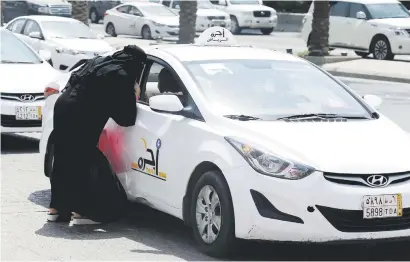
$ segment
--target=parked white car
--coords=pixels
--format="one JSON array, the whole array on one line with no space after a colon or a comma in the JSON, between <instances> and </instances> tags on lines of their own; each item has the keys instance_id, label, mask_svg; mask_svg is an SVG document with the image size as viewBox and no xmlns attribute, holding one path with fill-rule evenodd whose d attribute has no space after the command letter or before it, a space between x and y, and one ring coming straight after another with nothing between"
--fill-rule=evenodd
<instances>
[{"instance_id":1,"label":"parked white car","mask_svg":"<svg viewBox=\"0 0 410 262\"><path fill-rule=\"evenodd\" d=\"M333 1L330 10L329 44L331 48L338 48L354 50L358 56L366 57L371 53L375 59L384 60L393 60L395 55L410 55L410 13L405 6L398 1L394 0L341 0L343 1ZM313 3L303 21L302 34L305 41L309 46L312 26Z\"/></svg>"},{"instance_id":2,"label":"parked white car","mask_svg":"<svg viewBox=\"0 0 410 262\"><path fill-rule=\"evenodd\" d=\"M108 122L103 134L110 142L104 151L121 181L131 201L138 201L183 220L193 228L194 237L202 251L211 255L222 255L232 251L236 238L279 241L322 242L337 240L361 240L384 239L410 236L410 138L406 132L378 111L382 99L368 94L363 98L317 66L295 56L271 50L237 46L228 30L218 27L208 29L199 37L196 45L169 45L144 47L149 57L140 82L142 95L136 105L138 112L136 126L121 128L112 120ZM43 131L40 143L40 150L47 172L52 168L53 122L53 110L58 94L53 94L46 99ZM54 85L57 90L64 86L68 76Z\"/></svg>"},{"instance_id":3,"label":"parked white car","mask_svg":"<svg viewBox=\"0 0 410 262\"><path fill-rule=\"evenodd\" d=\"M53 16L40 16L34 15L32 16L22 16L12 20L5 27L31 46L35 51L44 50L51 52L51 61L53 66L58 70L66 71L82 59L89 59L114 49L103 39L103 36L97 34L83 23L75 19Z\"/></svg>"},{"instance_id":4,"label":"parked white car","mask_svg":"<svg viewBox=\"0 0 410 262\"><path fill-rule=\"evenodd\" d=\"M125 35L142 36L143 39L151 39L175 36L179 35L179 16L168 8L158 3L144 2L137 2L128 2L115 7L109 10L107 10L104 16L104 27L107 34L115 37L118 35Z\"/></svg>"},{"instance_id":5,"label":"parked white car","mask_svg":"<svg viewBox=\"0 0 410 262\"><path fill-rule=\"evenodd\" d=\"M215 7L229 14L231 18L231 31L235 34L239 34L242 29L259 29L264 35L268 35L272 33L277 25L277 14L276 10L270 7L261 4L261 0L211 0Z\"/></svg>"},{"instance_id":6,"label":"parked white car","mask_svg":"<svg viewBox=\"0 0 410 262\"><path fill-rule=\"evenodd\" d=\"M44 104L44 87L47 83L60 76L61 73L53 68L47 61L50 57L50 52L41 49L40 53L43 57L39 56L35 51L9 31L2 28L0 29L1 39L1 50L0 75L1 83L0 87L1 109L1 133L41 132L42 118L42 107Z\"/></svg>"},{"instance_id":7,"label":"parked white car","mask_svg":"<svg viewBox=\"0 0 410 262\"><path fill-rule=\"evenodd\" d=\"M223 27L229 29L230 29L231 23L230 15L227 13L214 7L212 3L208 0L197 0L197 8L196 31L198 32L202 32L210 27L217 26ZM180 0L150 0L150 2L162 3L164 5L179 13L180 9Z\"/></svg>"}]
</instances>

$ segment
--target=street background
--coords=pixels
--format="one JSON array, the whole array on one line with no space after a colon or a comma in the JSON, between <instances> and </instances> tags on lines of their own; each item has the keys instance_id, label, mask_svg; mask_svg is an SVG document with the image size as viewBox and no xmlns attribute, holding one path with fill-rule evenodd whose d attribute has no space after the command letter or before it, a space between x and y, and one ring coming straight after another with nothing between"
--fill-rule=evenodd
<instances>
[{"instance_id":1,"label":"street background","mask_svg":"<svg viewBox=\"0 0 410 262\"><path fill-rule=\"evenodd\" d=\"M42 165L38 151L38 139L41 134L28 134L24 135L1 135L1 154L1 239L1 260L111 260L158 261L183 260L187 261L200 260L215 260L198 252L195 248L190 229L184 226L183 222L157 211L138 205L133 205L130 215L118 222L102 226L92 226L70 227L65 223L46 223L46 213L50 197L49 182L42 172ZM409 240L396 242L373 244L342 245L298 244L282 244L245 242L233 260L360 260L366 261L395 260L410 261ZM346 78L340 79L360 94L375 94L385 99L380 111L389 117L401 127L410 133L410 84L402 84Z\"/></svg>"}]
</instances>

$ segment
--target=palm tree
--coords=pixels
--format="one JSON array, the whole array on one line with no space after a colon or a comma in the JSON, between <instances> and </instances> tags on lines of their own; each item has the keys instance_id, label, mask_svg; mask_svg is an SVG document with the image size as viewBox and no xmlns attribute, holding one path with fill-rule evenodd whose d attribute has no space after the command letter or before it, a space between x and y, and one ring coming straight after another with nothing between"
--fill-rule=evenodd
<instances>
[{"instance_id":1,"label":"palm tree","mask_svg":"<svg viewBox=\"0 0 410 262\"><path fill-rule=\"evenodd\" d=\"M89 25L88 20L88 5L87 1L69 1L72 5L72 18L76 19L86 24L87 25Z\"/></svg>"},{"instance_id":2,"label":"palm tree","mask_svg":"<svg viewBox=\"0 0 410 262\"><path fill-rule=\"evenodd\" d=\"M329 44L328 40L329 36L329 1L324 1L316 0L314 2L314 6L312 26L312 30L309 43L309 56L325 56L329 54Z\"/></svg>"},{"instance_id":3,"label":"palm tree","mask_svg":"<svg viewBox=\"0 0 410 262\"><path fill-rule=\"evenodd\" d=\"M179 23L179 37L178 44L185 44L194 43L195 35L196 31L197 5L197 0L181 0L180 2Z\"/></svg>"}]
</instances>

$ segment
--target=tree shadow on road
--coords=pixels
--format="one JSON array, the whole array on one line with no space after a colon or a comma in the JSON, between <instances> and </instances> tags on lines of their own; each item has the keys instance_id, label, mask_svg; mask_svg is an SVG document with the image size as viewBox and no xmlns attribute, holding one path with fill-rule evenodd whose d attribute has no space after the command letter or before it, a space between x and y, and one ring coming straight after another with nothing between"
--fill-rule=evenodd
<instances>
[{"instance_id":1,"label":"tree shadow on road","mask_svg":"<svg viewBox=\"0 0 410 262\"><path fill-rule=\"evenodd\" d=\"M39 140L34 138L12 134L1 134L1 153L2 155L11 154L17 154L38 153L39 151Z\"/></svg>"},{"instance_id":2,"label":"tree shadow on road","mask_svg":"<svg viewBox=\"0 0 410 262\"><path fill-rule=\"evenodd\" d=\"M74 240L85 239L95 240L102 239L128 238L128 239L152 248L153 249L131 249L130 253L147 254L170 255L189 261L209 261L214 259L200 253L196 249L191 233L191 229L185 226L183 222L176 218L139 204L132 204L128 215L124 218L117 222L104 225L95 225L70 227L67 223L47 223L35 233L47 237L61 238ZM410 241L393 242L367 245L362 244L350 245L334 244L330 245L314 244L268 243L241 241L237 252L232 258L233 260L254 261L265 261L280 260L284 261L311 260L328 260L339 261L343 260L380 261L386 260L405 261L410 260L410 253L408 249ZM34 203L45 207L49 204L50 190L43 190L32 193L28 199Z\"/></svg>"}]
</instances>

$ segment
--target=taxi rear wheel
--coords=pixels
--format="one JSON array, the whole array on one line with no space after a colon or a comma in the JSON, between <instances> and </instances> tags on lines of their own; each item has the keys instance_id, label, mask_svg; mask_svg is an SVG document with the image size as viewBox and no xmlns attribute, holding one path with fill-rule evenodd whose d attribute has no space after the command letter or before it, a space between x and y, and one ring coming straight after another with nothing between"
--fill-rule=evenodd
<instances>
[{"instance_id":1,"label":"taxi rear wheel","mask_svg":"<svg viewBox=\"0 0 410 262\"><path fill-rule=\"evenodd\" d=\"M208 255L215 257L225 257L231 254L237 242L235 236L234 213L231 195L228 184L223 177L222 173L218 171L208 171L201 176L193 189L191 207L190 211L194 238L197 243L200 251Z\"/></svg>"}]
</instances>

